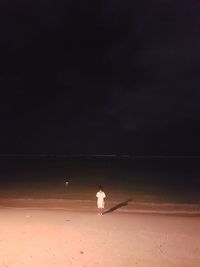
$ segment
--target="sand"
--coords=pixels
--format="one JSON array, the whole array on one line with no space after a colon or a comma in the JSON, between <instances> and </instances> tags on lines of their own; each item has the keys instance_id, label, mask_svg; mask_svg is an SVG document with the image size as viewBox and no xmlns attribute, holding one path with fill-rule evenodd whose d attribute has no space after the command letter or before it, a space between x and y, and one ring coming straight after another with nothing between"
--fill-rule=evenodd
<instances>
[{"instance_id":1,"label":"sand","mask_svg":"<svg viewBox=\"0 0 200 267\"><path fill-rule=\"evenodd\" d=\"M85 209L81 206L79 202L65 200L66 206L58 205L64 201L57 202L57 205L53 205L56 201L49 200L39 201L34 205L34 201L23 200L16 202L7 200L5 201L0 201L0 267L31 267L50 266L65 267L69 266L80 267L131 267L135 266L140 267L200 267L200 217L197 213L195 216L189 216L177 214L147 213L130 212L125 205L102 216L97 216L95 203L88 202L84 205Z\"/></svg>"}]
</instances>

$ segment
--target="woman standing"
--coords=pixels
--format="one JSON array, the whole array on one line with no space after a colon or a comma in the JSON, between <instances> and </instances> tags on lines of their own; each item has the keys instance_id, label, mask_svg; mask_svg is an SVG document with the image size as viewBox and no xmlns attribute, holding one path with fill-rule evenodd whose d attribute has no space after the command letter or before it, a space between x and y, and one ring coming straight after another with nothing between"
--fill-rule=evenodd
<instances>
[{"instance_id":1,"label":"woman standing","mask_svg":"<svg viewBox=\"0 0 200 267\"><path fill-rule=\"evenodd\" d=\"M104 200L106 197L105 193L103 191L103 187L101 186L99 186L99 190L96 195L97 199L98 215L103 215L104 204Z\"/></svg>"}]
</instances>

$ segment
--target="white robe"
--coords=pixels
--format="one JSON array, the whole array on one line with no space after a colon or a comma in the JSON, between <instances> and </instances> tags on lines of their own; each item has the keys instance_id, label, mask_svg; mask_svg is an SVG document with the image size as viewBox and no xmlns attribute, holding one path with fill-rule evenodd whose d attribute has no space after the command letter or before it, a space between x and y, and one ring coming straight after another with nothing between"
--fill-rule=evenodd
<instances>
[{"instance_id":1,"label":"white robe","mask_svg":"<svg viewBox=\"0 0 200 267\"><path fill-rule=\"evenodd\" d=\"M106 196L104 192L103 191L99 191L99 193L98 191L96 195L97 199L97 204L98 208L104 208L104 199Z\"/></svg>"}]
</instances>

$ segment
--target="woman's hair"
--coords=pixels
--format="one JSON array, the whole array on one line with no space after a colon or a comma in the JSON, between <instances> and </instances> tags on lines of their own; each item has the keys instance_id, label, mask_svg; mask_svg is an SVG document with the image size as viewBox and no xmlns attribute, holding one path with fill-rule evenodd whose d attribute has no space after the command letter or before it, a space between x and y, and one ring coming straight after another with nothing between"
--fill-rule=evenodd
<instances>
[{"instance_id":1,"label":"woman's hair","mask_svg":"<svg viewBox=\"0 0 200 267\"><path fill-rule=\"evenodd\" d=\"M99 190L103 191L103 186L101 185L100 184L98 188L100 189Z\"/></svg>"}]
</instances>

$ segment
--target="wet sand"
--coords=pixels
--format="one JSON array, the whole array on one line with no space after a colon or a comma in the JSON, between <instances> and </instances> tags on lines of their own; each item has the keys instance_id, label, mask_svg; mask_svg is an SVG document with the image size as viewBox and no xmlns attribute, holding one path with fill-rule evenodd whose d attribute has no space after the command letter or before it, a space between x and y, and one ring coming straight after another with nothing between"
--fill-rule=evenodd
<instances>
[{"instance_id":1,"label":"wet sand","mask_svg":"<svg viewBox=\"0 0 200 267\"><path fill-rule=\"evenodd\" d=\"M107 202L107 213L102 216L98 216L96 212L96 203L91 201L57 200L30 200L22 199L17 201L13 199L0 199L0 267L7 267L11 266L18 267L52 266L63 267L70 266L79 267L131 267L135 266L140 267L147 267L151 266L158 267L200 267L200 225L199 206L177 206L173 209L165 204L165 208L160 206L155 209L156 205L150 208L153 205L143 206L136 206L135 203L129 203L118 207L112 210L116 203Z\"/></svg>"}]
</instances>

